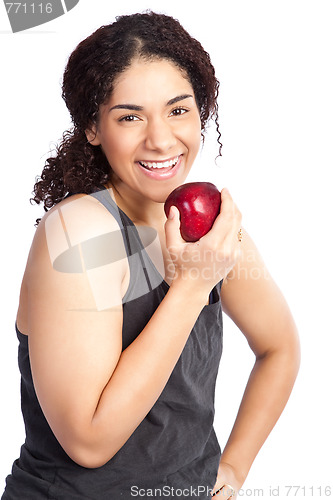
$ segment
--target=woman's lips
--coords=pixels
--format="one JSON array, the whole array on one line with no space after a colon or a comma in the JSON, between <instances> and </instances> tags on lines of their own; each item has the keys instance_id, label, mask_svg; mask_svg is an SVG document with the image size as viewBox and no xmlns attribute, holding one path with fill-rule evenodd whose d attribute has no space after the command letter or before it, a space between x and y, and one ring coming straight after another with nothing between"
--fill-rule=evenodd
<instances>
[{"instance_id":1,"label":"woman's lips","mask_svg":"<svg viewBox=\"0 0 333 500\"><path fill-rule=\"evenodd\" d=\"M176 174L181 164L182 160L182 155L173 158L162 162L158 162L138 161L137 164L142 172L143 172L149 177L158 180L158 179L163 180L170 178Z\"/></svg>"},{"instance_id":2,"label":"woman's lips","mask_svg":"<svg viewBox=\"0 0 333 500\"><path fill-rule=\"evenodd\" d=\"M179 157L179 156L163 161L139 161L140 165L152 171L156 170L167 169L174 167L178 161Z\"/></svg>"}]
</instances>

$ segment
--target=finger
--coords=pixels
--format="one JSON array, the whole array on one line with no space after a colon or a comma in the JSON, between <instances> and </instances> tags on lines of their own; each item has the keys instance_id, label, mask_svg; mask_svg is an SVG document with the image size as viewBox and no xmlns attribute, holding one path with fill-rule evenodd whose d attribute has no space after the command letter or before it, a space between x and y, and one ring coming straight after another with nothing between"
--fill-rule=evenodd
<instances>
[{"instance_id":1,"label":"finger","mask_svg":"<svg viewBox=\"0 0 333 500\"><path fill-rule=\"evenodd\" d=\"M229 224L229 230L227 236L234 240L234 238L238 238L238 233L241 227L242 217L241 213L232 198L228 190L222 190L222 195L221 216L220 218L222 222Z\"/></svg>"},{"instance_id":2,"label":"finger","mask_svg":"<svg viewBox=\"0 0 333 500\"><path fill-rule=\"evenodd\" d=\"M221 193L221 206L220 213L216 219L211 229L207 234L207 241L211 238L218 242L222 243L225 239L231 235L231 240L235 238L241 226L241 214L238 208L234 202L228 190L224 188Z\"/></svg>"},{"instance_id":3,"label":"finger","mask_svg":"<svg viewBox=\"0 0 333 500\"><path fill-rule=\"evenodd\" d=\"M233 199L228 189L227 188L223 188L221 192L221 206L220 213L225 213L231 210L232 210L233 204L234 204Z\"/></svg>"},{"instance_id":4,"label":"finger","mask_svg":"<svg viewBox=\"0 0 333 500\"><path fill-rule=\"evenodd\" d=\"M227 218L231 217L232 219L239 218L241 215L239 210L229 192L226 188L224 188L221 193L221 208L220 213L222 217L223 218Z\"/></svg>"},{"instance_id":5,"label":"finger","mask_svg":"<svg viewBox=\"0 0 333 500\"><path fill-rule=\"evenodd\" d=\"M169 211L169 215L165 225L166 244L167 248L175 247L184 242L180 233L180 214L178 210L175 206L171 206Z\"/></svg>"},{"instance_id":6,"label":"finger","mask_svg":"<svg viewBox=\"0 0 333 500\"><path fill-rule=\"evenodd\" d=\"M233 487L227 484L225 484L214 492L213 492L211 496L216 498L219 499L231 500L235 498L236 492Z\"/></svg>"},{"instance_id":7,"label":"finger","mask_svg":"<svg viewBox=\"0 0 333 500\"><path fill-rule=\"evenodd\" d=\"M232 500L234 497L235 499L235 493L236 493L233 487L228 484L225 484L222 489L223 497L224 498L227 500Z\"/></svg>"}]
</instances>

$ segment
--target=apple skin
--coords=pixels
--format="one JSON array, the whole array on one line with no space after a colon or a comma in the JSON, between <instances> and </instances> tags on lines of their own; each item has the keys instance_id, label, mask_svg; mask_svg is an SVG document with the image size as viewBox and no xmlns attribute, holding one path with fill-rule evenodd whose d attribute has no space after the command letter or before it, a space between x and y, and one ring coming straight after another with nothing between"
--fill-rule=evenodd
<instances>
[{"instance_id":1,"label":"apple skin","mask_svg":"<svg viewBox=\"0 0 333 500\"><path fill-rule=\"evenodd\" d=\"M165 202L164 209L167 218L172 205L176 206L180 213L180 230L182 238L188 242L193 242L197 241L209 231L220 211L221 201L221 194L214 184L207 182L191 182L179 186L170 193Z\"/></svg>"}]
</instances>

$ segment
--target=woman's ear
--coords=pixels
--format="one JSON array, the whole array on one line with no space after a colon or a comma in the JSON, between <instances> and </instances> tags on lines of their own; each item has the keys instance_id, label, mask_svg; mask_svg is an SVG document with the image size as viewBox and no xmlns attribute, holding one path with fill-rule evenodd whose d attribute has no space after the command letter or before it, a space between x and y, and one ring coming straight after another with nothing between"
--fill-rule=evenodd
<instances>
[{"instance_id":1,"label":"woman's ear","mask_svg":"<svg viewBox=\"0 0 333 500\"><path fill-rule=\"evenodd\" d=\"M92 145L97 146L101 144L101 143L98 136L97 129L96 125L94 125L90 128L85 130L85 132L88 142Z\"/></svg>"}]
</instances>

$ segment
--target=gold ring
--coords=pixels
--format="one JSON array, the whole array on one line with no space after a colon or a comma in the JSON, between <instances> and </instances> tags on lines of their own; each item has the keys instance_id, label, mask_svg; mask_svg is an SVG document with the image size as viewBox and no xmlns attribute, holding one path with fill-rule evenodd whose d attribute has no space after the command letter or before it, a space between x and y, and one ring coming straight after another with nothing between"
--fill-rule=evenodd
<instances>
[{"instance_id":1,"label":"gold ring","mask_svg":"<svg viewBox=\"0 0 333 500\"><path fill-rule=\"evenodd\" d=\"M237 234L238 238L238 241L241 242L243 237L243 232L241 227Z\"/></svg>"}]
</instances>

